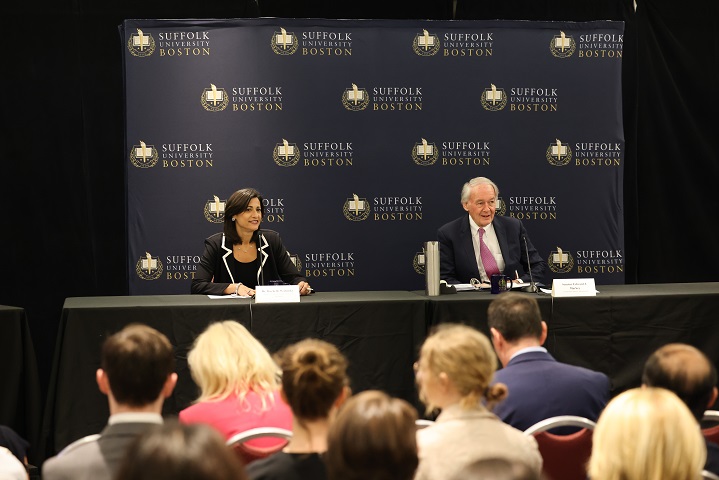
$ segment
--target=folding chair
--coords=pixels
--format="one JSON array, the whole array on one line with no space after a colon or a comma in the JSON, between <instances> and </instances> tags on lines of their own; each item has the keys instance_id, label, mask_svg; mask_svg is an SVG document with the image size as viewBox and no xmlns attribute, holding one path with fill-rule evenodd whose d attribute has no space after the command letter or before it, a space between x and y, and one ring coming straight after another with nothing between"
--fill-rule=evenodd
<instances>
[{"instance_id":1,"label":"folding chair","mask_svg":"<svg viewBox=\"0 0 719 480\"><path fill-rule=\"evenodd\" d=\"M434 424L434 421L425 419L417 419L415 422L417 430L425 428Z\"/></svg>"},{"instance_id":2,"label":"folding chair","mask_svg":"<svg viewBox=\"0 0 719 480\"><path fill-rule=\"evenodd\" d=\"M292 432L286 429L273 427L258 427L241 432L228 439L226 443L241 459L246 464L258 459L266 457L281 450L285 447L292 436ZM251 441L269 438L273 438L285 440L267 446L267 442L257 442L247 443Z\"/></svg>"},{"instance_id":3,"label":"folding chair","mask_svg":"<svg viewBox=\"0 0 719 480\"><path fill-rule=\"evenodd\" d=\"M539 422L524 431L525 435L532 435L536 440L543 459L543 470L546 475L553 480L587 480L586 465L591 454L593 430L596 424L587 418L576 416L566 415L549 418ZM555 428L568 426L581 428L572 434L562 435L553 434L548 431Z\"/></svg>"},{"instance_id":4,"label":"folding chair","mask_svg":"<svg viewBox=\"0 0 719 480\"><path fill-rule=\"evenodd\" d=\"M704 436L708 441L719 444L719 411L715 410L705 410L702 420L702 432Z\"/></svg>"}]
</instances>

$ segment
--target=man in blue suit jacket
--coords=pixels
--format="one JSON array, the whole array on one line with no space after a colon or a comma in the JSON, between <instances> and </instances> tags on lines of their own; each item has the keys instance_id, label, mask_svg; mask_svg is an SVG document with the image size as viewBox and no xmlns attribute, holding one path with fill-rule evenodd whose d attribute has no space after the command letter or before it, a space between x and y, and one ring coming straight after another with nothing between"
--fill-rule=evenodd
<instances>
[{"instance_id":1,"label":"man in blue suit jacket","mask_svg":"<svg viewBox=\"0 0 719 480\"><path fill-rule=\"evenodd\" d=\"M504 368L495 373L495 382L505 384L508 389L508 396L494 408L494 413L507 423L521 430L525 430L536 423L550 417L562 415L577 415L595 422L609 399L610 385L608 377L602 373L558 362L542 347L547 335L547 325L543 320L535 297L524 294L508 292L499 295L488 307L488 321L492 342L498 357Z\"/></svg>"},{"instance_id":2,"label":"man in blue suit jacket","mask_svg":"<svg viewBox=\"0 0 719 480\"><path fill-rule=\"evenodd\" d=\"M495 216L499 192L497 185L486 177L477 177L464 184L461 195L461 203L468 214L446 224L439 229L437 234L440 251L440 278L450 284L469 283L473 277L487 284L490 280L480 255L480 241L485 243L495 260L499 272L526 282L530 282L529 266L527 260L528 254L531 262L532 281L539 283L544 281L547 269L547 264L538 253L527 236L526 230L520 221L512 217ZM483 229L481 240L479 228Z\"/></svg>"}]
</instances>

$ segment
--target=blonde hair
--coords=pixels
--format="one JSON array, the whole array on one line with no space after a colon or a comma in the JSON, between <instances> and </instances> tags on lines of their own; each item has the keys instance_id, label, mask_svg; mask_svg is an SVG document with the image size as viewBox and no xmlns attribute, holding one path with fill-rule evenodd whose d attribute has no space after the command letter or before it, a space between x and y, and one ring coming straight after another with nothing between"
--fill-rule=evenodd
<instances>
[{"instance_id":1,"label":"blonde hair","mask_svg":"<svg viewBox=\"0 0 719 480\"><path fill-rule=\"evenodd\" d=\"M706 460L706 446L698 424L686 405L671 391L660 388L635 388L618 395L606 406L597 423L593 436L593 447L588 469L589 477L594 480L698 480Z\"/></svg>"},{"instance_id":2,"label":"blonde hair","mask_svg":"<svg viewBox=\"0 0 719 480\"><path fill-rule=\"evenodd\" d=\"M224 321L211 324L197 338L188 356L188 361L192 378L202 391L197 401L220 401L234 394L242 404L247 393L251 391L259 394L262 400L262 407L267 408L267 402L274 401L273 393L278 389L279 369L268 352L261 343L252 336L245 327L234 321Z\"/></svg>"},{"instance_id":3,"label":"blonde hair","mask_svg":"<svg viewBox=\"0 0 719 480\"><path fill-rule=\"evenodd\" d=\"M420 363L424 364L436 377L444 372L462 397L460 404L463 408L474 408L484 398L489 408L499 401L505 398L507 394L507 387L500 383L490 386L497 367L497 359L489 339L483 334L475 329L465 325L455 324L442 324L425 341L420 352ZM427 404L429 411L437 406Z\"/></svg>"}]
</instances>

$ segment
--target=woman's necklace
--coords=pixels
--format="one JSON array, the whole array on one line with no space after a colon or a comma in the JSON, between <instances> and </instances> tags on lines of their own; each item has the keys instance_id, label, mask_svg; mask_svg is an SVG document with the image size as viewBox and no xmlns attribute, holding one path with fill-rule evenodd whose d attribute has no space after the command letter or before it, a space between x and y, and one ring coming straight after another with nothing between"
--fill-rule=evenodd
<instances>
[{"instance_id":1,"label":"woman's necklace","mask_svg":"<svg viewBox=\"0 0 719 480\"><path fill-rule=\"evenodd\" d=\"M248 253L251 251L247 248L245 248L241 245L243 244L236 244L236 246L243 252ZM249 248L249 243L248 246Z\"/></svg>"}]
</instances>

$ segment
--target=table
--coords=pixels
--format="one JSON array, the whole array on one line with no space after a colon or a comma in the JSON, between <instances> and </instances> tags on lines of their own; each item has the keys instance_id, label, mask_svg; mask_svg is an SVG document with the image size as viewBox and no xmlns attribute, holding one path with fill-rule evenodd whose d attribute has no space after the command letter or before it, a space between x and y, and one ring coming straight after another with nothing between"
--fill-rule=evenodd
<instances>
[{"instance_id":1,"label":"table","mask_svg":"<svg viewBox=\"0 0 719 480\"><path fill-rule=\"evenodd\" d=\"M703 351L719 367L719 283L705 283L625 285L608 285L598 286L599 293L594 297L554 298L544 294L527 294L536 296L548 328L548 336L545 346L557 360L601 371L610 377L613 395L640 384L644 362L652 352L666 343L681 342L693 345ZM461 292L456 294L429 298L428 314L430 327L444 322L457 322L471 325L488 334L486 309L495 296L485 292Z\"/></svg>"},{"instance_id":2,"label":"table","mask_svg":"<svg viewBox=\"0 0 719 480\"><path fill-rule=\"evenodd\" d=\"M324 339L338 345L350 362L349 372L355 392L378 387L419 407L412 368L420 346L432 326L448 322L467 323L487 333L486 309L495 296L485 292L468 292L429 298L422 292L325 292L302 298L300 303L276 304L255 304L245 299L211 300L202 295L68 298L64 305L42 429L47 455L53 454L69 442L102 429L109 415L106 398L97 390L94 377L99 361L101 343L108 336L132 321L146 323L166 334L176 349L178 385L172 397L165 402L163 414L174 415L190 403L198 393L187 368L186 357L194 339L211 321L234 319L246 326L271 352L308 336ZM558 360L604 372L610 377L613 395L640 384L644 360L657 348L669 342L686 342L703 350L715 364L719 366L719 283L627 285L600 286L597 297L554 298L535 294L550 331L545 345Z\"/></svg>"},{"instance_id":3,"label":"table","mask_svg":"<svg viewBox=\"0 0 719 480\"><path fill-rule=\"evenodd\" d=\"M187 364L187 354L195 338L210 322L231 319L239 321L272 352L307 337L319 338L337 345L349 360L348 374L354 392L377 388L418 405L412 366L427 330L424 299L411 292L326 292L302 298L300 303L274 303L257 304L248 299L210 299L203 295L111 297L67 298L63 308L43 425L46 457L51 455L73 440L100 431L106 423L109 412L106 398L99 392L95 383L95 371L99 366L101 345L106 337L132 322L144 323L164 333L174 346L177 363L178 383L173 395L165 401L163 415L174 415L187 406L197 397L198 391L190 376Z\"/></svg>"},{"instance_id":4,"label":"table","mask_svg":"<svg viewBox=\"0 0 719 480\"><path fill-rule=\"evenodd\" d=\"M2 390L0 397L0 424L8 426L31 443L29 455L31 463L37 461L35 456L39 442L41 405L40 385L36 359L26 314L23 308L0 305L0 370L0 383Z\"/></svg>"}]
</instances>

